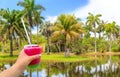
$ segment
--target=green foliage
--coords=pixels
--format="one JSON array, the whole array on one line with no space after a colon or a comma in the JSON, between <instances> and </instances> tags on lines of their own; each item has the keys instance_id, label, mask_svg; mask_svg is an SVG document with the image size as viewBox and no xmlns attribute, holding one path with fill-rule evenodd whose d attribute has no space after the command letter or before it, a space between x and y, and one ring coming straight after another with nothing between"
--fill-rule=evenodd
<instances>
[{"instance_id":1,"label":"green foliage","mask_svg":"<svg viewBox=\"0 0 120 77\"><path fill-rule=\"evenodd\" d=\"M45 43L46 43L46 38L42 36L39 35L38 38L38 44ZM37 36L34 34L32 34L32 40L33 44L36 44L37 42Z\"/></svg>"},{"instance_id":2,"label":"green foliage","mask_svg":"<svg viewBox=\"0 0 120 77\"><path fill-rule=\"evenodd\" d=\"M115 43L113 43L112 47L112 51L116 52L120 51L120 49L119 45L118 45Z\"/></svg>"},{"instance_id":3,"label":"green foliage","mask_svg":"<svg viewBox=\"0 0 120 77\"><path fill-rule=\"evenodd\" d=\"M108 51L108 45L109 45L107 41L106 40L101 38L102 39L98 39L97 42L98 46L97 44L97 49L98 51L103 53L104 52Z\"/></svg>"},{"instance_id":4,"label":"green foliage","mask_svg":"<svg viewBox=\"0 0 120 77\"><path fill-rule=\"evenodd\" d=\"M55 45L53 43L50 48L52 52L58 52ZM46 47L47 48L48 44ZM48 49L46 49L46 50L47 50Z\"/></svg>"},{"instance_id":5,"label":"green foliage","mask_svg":"<svg viewBox=\"0 0 120 77\"><path fill-rule=\"evenodd\" d=\"M94 51L94 38L84 38L82 42L83 46L84 52L87 52Z\"/></svg>"},{"instance_id":6,"label":"green foliage","mask_svg":"<svg viewBox=\"0 0 120 77\"><path fill-rule=\"evenodd\" d=\"M81 45L82 46L82 50L84 53L87 52L93 52L94 50L94 38L93 37L91 38L84 38L81 42L83 43L80 44L79 42L79 49ZM104 52L108 51L108 42L104 39L96 39L98 46L97 44L97 48L98 52Z\"/></svg>"},{"instance_id":7,"label":"green foliage","mask_svg":"<svg viewBox=\"0 0 120 77\"><path fill-rule=\"evenodd\" d=\"M79 54L83 53L84 49L83 47L82 40L81 39L77 39L76 41L75 39L75 42L71 44L72 53L73 52L77 53L75 54Z\"/></svg>"}]
</instances>

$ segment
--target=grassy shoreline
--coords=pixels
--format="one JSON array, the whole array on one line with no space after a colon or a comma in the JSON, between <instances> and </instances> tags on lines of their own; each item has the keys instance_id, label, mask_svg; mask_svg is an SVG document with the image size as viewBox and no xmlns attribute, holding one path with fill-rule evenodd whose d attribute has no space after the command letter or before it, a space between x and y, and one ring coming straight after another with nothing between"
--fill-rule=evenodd
<instances>
[{"instance_id":1,"label":"grassy shoreline","mask_svg":"<svg viewBox=\"0 0 120 77\"><path fill-rule=\"evenodd\" d=\"M120 55L120 53L115 53L111 52L105 53L96 53L92 52L94 53L89 53L78 55L70 54L72 55L68 57L64 57L64 53L52 53L49 55L48 55L45 53L42 54L41 58L41 62L77 62L90 60L94 60L95 59L95 55L99 56L104 55ZM0 53L0 62L15 62L18 56L18 54L17 56L18 52L15 52L13 57L11 57L10 58L9 53Z\"/></svg>"},{"instance_id":2,"label":"grassy shoreline","mask_svg":"<svg viewBox=\"0 0 120 77\"><path fill-rule=\"evenodd\" d=\"M75 62L88 60L92 60L94 58L92 57L84 56L76 55L72 55L68 57L64 57L64 53L59 53L55 54L57 53L53 53L49 55L48 55L45 53L43 53L41 57L41 62ZM1 54L0 52L0 62L11 62L9 61L15 62L18 56L16 52L12 58L11 56L10 58L9 53L3 53Z\"/></svg>"},{"instance_id":3,"label":"grassy shoreline","mask_svg":"<svg viewBox=\"0 0 120 77\"><path fill-rule=\"evenodd\" d=\"M64 57L64 55L62 54L51 54L49 55L43 54L41 58L42 62L48 61L46 62L76 62L88 60L93 60L95 58L91 57L85 56L76 55L72 55L68 57Z\"/></svg>"}]
</instances>

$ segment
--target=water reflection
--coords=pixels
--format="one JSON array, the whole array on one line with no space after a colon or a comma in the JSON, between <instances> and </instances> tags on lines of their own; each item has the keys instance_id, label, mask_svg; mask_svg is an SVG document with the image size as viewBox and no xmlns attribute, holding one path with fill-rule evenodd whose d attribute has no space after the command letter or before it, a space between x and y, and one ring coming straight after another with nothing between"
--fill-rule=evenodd
<instances>
[{"instance_id":1,"label":"water reflection","mask_svg":"<svg viewBox=\"0 0 120 77\"><path fill-rule=\"evenodd\" d=\"M18 77L120 77L120 69L119 60L117 60L113 61L111 56L108 57L110 58L104 58L103 60L103 58L100 60L97 59L92 61L79 62L73 63L65 63L67 62L61 63L51 63L49 62L45 63L41 63L39 68L37 69L32 70L28 69L26 69L24 73L20 76ZM0 69L2 72L3 68L7 69L12 66L13 63L8 63L10 64L4 64L0 65Z\"/></svg>"},{"instance_id":2,"label":"water reflection","mask_svg":"<svg viewBox=\"0 0 120 77\"><path fill-rule=\"evenodd\" d=\"M85 76L86 77L86 75L89 77L111 77L109 76L107 76L111 74L111 76L112 77L117 77L115 76L119 73L115 73L118 69L120 72L119 65L116 61L116 63L112 63L111 57L109 60L108 58L108 62L103 64L98 64L97 60L95 60L95 66L90 66L90 69L87 69L85 65L80 65L76 67L76 75L77 73L78 71L80 74L78 77L82 77L80 76L84 77ZM76 76L76 77L77 77L77 76Z\"/></svg>"}]
</instances>

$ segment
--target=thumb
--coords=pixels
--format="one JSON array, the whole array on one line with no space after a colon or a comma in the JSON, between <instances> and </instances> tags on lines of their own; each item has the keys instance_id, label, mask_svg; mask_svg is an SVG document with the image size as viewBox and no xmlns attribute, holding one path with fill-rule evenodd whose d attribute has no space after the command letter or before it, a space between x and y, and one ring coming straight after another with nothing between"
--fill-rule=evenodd
<instances>
[{"instance_id":1,"label":"thumb","mask_svg":"<svg viewBox=\"0 0 120 77\"><path fill-rule=\"evenodd\" d=\"M35 59L40 58L41 54L37 54L37 55L30 56L30 60L34 60Z\"/></svg>"}]
</instances>

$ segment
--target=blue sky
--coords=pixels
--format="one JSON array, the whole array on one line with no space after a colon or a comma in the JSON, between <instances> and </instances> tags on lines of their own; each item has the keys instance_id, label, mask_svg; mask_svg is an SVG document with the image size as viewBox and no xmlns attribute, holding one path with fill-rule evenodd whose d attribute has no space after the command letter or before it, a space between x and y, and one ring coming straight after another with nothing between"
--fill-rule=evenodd
<instances>
[{"instance_id":1,"label":"blue sky","mask_svg":"<svg viewBox=\"0 0 120 77\"><path fill-rule=\"evenodd\" d=\"M86 20L87 15L88 17L88 12L90 12L94 14L94 15L98 14L102 14L102 15L101 19L108 22L116 21L117 24L120 25L120 9L119 11L120 7L119 9L120 5L120 0L36 0L36 4L39 4L45 7L46 9L46 11L42 12L42 16L45 17L45 20L53 22L55 22L57 18L57 16L63 13L68 14L74 14L77 18L81 18L83 21L84 23ZM21 7L16 5L18 1L24 1L22 0L0 0L0 8L10 8L11 10L14 9L22 9Z\"/></svg>"},{"instance_id":2,"label":"blue sky","mask_svg":"<svg viewBox=\"0 0 120 77\"><path fill-rule=\"evenodd\" d=\"M87 6L88 0L35 0L37 5L38 4L39 4L46 8L45 12L44 10L42 14L42 15L46 17L49 16L53 16L58 15L62 13L67 13L71 12L76 9L82 7L84 7L86 4ZM11 10L14 9L22 9L22 7L15 5L20 1L24 1L22 0L0 0L0 8L10 8Z\"/></svg>"},{"instance_id":3,"label":"blue sky","mask_svg":"<svg viewBox=\"0 0 120 77\"><path fill-rule=\"evenodd\" d=\"M39 3L45 7L46 9L45 13L44 11L45 15L54 15L52 16L57 15L58 15L62 13L67 13L72 11L80 7L84 7L86 4L87 6L88 0L41 0Z\"/></svg>"},{"instance_id":4,"label":"blue sky","mask_svg":"<svg viewBox=\"0 0 120 77\"><path fill-rule=\"evenodd\" d=\"M113 21L113 20L117 22L119 25L120 23L120 10L119 12L120 3L119 5L120 1L118 0L35 0L37 5L38 4L39 4L45 7L46 8L46 12L45 10L42 14L46 19L47 20L55 21L56 17L61 14L63 13L74 14L75 14L76 17L84 19L88 16L88 12L90 12L94 14L102 14L102 19L106 21ZM10 8L11 10L14 9L22 9L22 7L15 5L20 1L24 1L22 0L0 0L0 8Z\"/></svg>"}]
</instances>

